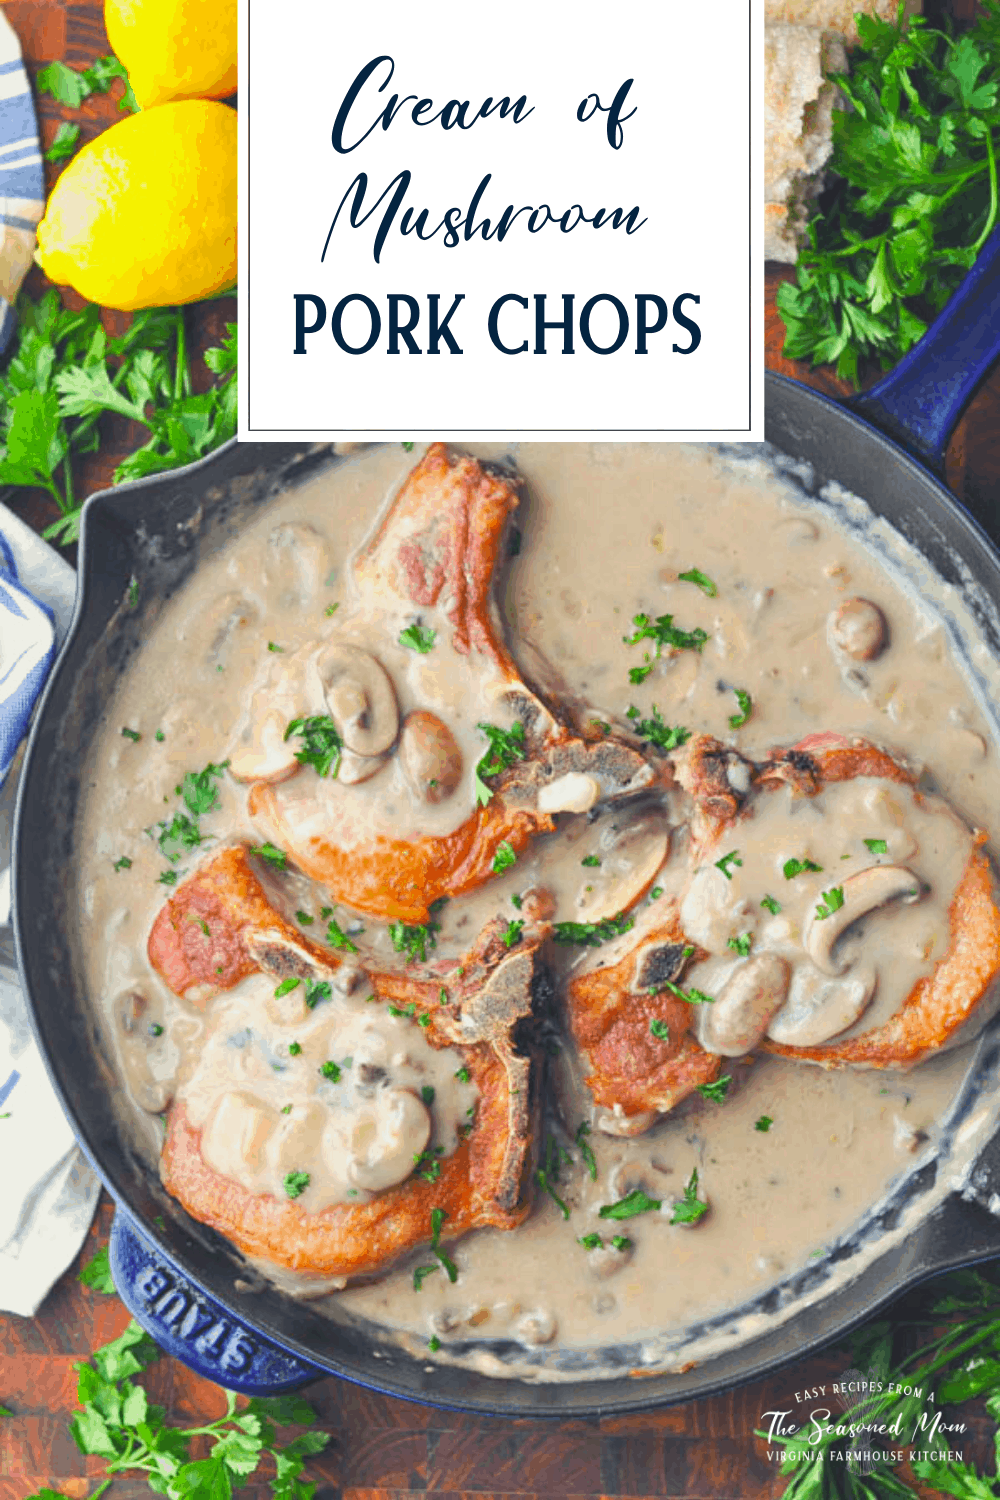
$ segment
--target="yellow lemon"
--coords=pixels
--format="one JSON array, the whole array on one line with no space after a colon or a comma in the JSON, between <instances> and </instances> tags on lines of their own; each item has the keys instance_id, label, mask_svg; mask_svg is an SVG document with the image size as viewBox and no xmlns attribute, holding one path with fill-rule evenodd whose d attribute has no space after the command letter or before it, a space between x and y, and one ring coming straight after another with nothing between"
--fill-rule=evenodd
<instances>
[{"instance_id":1,"label":"yellow lemon","mask_svg":"<svg viewBox=\"0 0 1000 1500\"><path fill-rule=\"evenodd\" d=\"M196 301L235 283L237 263L237 117L234 109L213 101L192 100L173 103L126 118L83 147L58 179L38 228L38 263L54 283L71 285L86 299L120 310Z\"/></svg>"},{"instance_id":2,"label":"yellow lemon","mask_svg":"<svg viewBox=\"0 0 1000 1500\"><path fill-rule=\"evenodd\" d=\"M126 68L137 100L143 108L183 99L203 97L222 98L234 92L237 86L237 0L105 0L105 23L112 49Z\"/></svg>"}]
</instances>

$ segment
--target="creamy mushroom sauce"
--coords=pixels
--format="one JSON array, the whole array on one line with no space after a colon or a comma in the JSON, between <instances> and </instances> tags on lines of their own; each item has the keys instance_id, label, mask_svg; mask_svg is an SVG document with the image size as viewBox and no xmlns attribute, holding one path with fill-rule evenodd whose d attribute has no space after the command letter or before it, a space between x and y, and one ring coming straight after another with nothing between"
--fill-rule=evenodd
<instances>
[{"instance_id":1,"label":"creamy mushroom sauce","mask_svg":"<svg viewBox=\"0 0 1000 1500\"><path fill-rule=\"evenodd\" d=\"M988 828L996 802L996 747L934 607L909 593L822 507L804 500L763 462L670 445L536 445L515 450L528 486L515 522L522 542L502 584L510 641L525 674L583 721L651 716L712 733L752 757L823 728L870 737L928 768L949 805L865 780L828 788L807 804L771 791L733 841L744 863L696 877L684 919L714 955L688 976L700 990L719 992L741 961L726 940L751 931L757 946L814 970L794 991L864 975L876 995L856 1030L889 1013L944 950L947 908L976 826ZM302 771L292 783L302 818L349 817L359 829L449 829L474 806L473 766L485 748L476 721L500 722L489 677L472 686L433 610L418 617L438 638L427 655L399 647L397 634L418 616L364 620L351 597L346 563L418 455L389 446L357 455L280 496L239 538L205 559L188 585L165 608L111 706L91 763L79 837L81 928L90 976L151 1154L160 1142L153 1117L178 1092L205 1131L208 1160L256 1192L277 1192L289 1169L311 1172L302 1206L312 1210L399 1179L410 1144L451 1152L476 1091L455 1078L457 1057L430 1049L410 1017L389 1017L348 988L310 1010L301 991L279 998L260 976L213 1000L204 1017L171 995L146 962L146 938L174 870L181 877L221 840L261 840L246 814L246 785L221 774L218 804L199 820L207 842L168 867L150 830L183 809L175 791L185 773L243 755L282 753L275 727L290 713L317 712L307 681L317 641L368 644L391 675L402 715L431 706L453 732L462 762L453 793L437 802L418 800L398 755L362 784L342 785ZM561 1046L550 1070L565 1155L556 1190L570 1216L541 1191L529 1220L515 1232L478 1231L453 1246L459 1281L431 1274L415 1292L410 1262L377 1281L337 1292L336 1302L391 1328L414 1351L471 1337L577 1349L645 1339L654 1365L658 1338L753 1296L841 1236L934 1142L966 1064L962 1051L941 1055L908 1074L834 1071L767 1057L727 1060L733 1081L724 1104L695 1096L639 1139L591 1133L593 1180L572 1137L592 1116L575 1059ZM640 895L636 931L654 923L657 903L680 891L688 873L682 797L670 791L657 802L588 817L567 814L508 871L439 914L438 954L460 952L490 916L517 917L515 898L534 885L553 892L558 920L589 920ZM906 868L917 887L819 951L826 974L803 951L823 892L879 865ZM322 894L294 875L280 879L283 906L320 940L331 915L365 958L399 963L385 926L341 908L325 912ZM704 650L664 654L643 683L629 683L644 647L624 643L638 611L708 633ZM858 663L830 635L830 616L855 596L877 602L889 640L877 659ZM638 1185L664 1203L661 1211L610 1224L597 1211ZM670 1225L671 1207L695 1168L710 1211L694 1226ZM556 948L556 973L617 959L635 934L599 949ZM397 1099L430 1086L434 1100L401 1114ZM783 862L793 855L823 867L786 880ZM715 597L677 575L694 568L716 583ZM736 687L752 695L752 715L738 729ZM303 1296L325 1290L279 1274L278 1283ZM374 1101L381 1084L397 1094L396 1115ZM518 1373L484 1354L477 1363L493 1373ZM868 524L854 499L847 519ZM270 704L279 715L261 736ZM578 1243L598 1231L601 1248Z\"/></svg>"}]
</instances>

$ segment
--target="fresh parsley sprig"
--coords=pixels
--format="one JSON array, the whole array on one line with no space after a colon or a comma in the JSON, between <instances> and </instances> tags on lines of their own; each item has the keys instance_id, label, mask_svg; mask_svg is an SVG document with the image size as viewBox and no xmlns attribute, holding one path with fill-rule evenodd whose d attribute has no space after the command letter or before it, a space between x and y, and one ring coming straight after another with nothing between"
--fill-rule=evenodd
<instances>
[{"instance_id":1,"label":"fresh parsley sprig","mask_svg":"<svg viewBox=\"0 0 1000 1500\"><path fill-rule=\"evenodd\" d=\"M97 422L108 411L145 425L150 440L120 464L113 475L115 483L178 467L205 455L236 433L236 324L229 324L223 345L206 351L205 363L220 379L204 393L194 395L183 308L149 309L135 313L128 331L119 338L110 338L101 324L99 307L89 304L79 311L64 309L54 289L35 302L23 293L18 300L18 343L10 363L0 375L0 484L44 488L56 503L61 515L43 534L68 546L78 539L80 508L72 473L74 458L95 452L101 442Z\"/></svg>"},{"instance_id":2,"label":"fresh parsley sprig","mask_svg":"<svg viewBox=\"0 0 1000 1500\"><path fill-rule=\"evenodd\" d=\"M144 1387L134 1379L160 1357L160 1350L134 1320L119 1337L95 1350L90 1361L77 1363L79 1409L69 1426L80 1452L105 1460L105 1480L92 1494L101 1494L118 1475L134 1475L168 1500L222 1500L247 1483L266 1459L273 1461L275 1473L269 1484L274 1500L310 1500L316 1485L300 1478L307 1458L323 1451L331 1440L328 1433L308 1429L284 1445L278 1442L274 1424L309 1426L317 1421L316 1411L298 1396L253 1397L240 1408L237 1393L225 1391L226 1409L215 1421L189 1428L169 1426L164 1408L150 1401ZM197 1441L200 1453L210 1441L206 1457L192 1457L192 1442Z\"/></svg>"},{"instance_id":3,"label":"fresh parsley sprig","mask_svg":"<svg viewBox=\"0 0 1000 1500\"><path fill-rule=\"evenodd\" d=\"M853 107L834 111L830 187L798 258L796 283L784 283L777 292L777 307L787 329L784 352L788 357L835 364L839 376L858 385L861 362L872 358L888 369L920 338L970 268L998 219L998 157L1000 138L1000 8L992 1L958 40L916 16L894 23L857 15L859 46L852 55L851 75L832 75Z\"/></svg>"}]
</instances>

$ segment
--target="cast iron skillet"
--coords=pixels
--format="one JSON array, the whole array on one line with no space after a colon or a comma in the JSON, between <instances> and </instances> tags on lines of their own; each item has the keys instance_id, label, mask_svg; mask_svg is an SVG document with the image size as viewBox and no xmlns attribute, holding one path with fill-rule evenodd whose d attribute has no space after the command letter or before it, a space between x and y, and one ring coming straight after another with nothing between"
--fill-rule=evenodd
<instances>
[{"instance_id":1,"label":"cast iron skillet","mask_svg":"<svg viewBox=\"0 0 1000 1500\"><path fill-rule=\"evenodd\" d=\"M15 843L15 926L20 965L40 1047L78 1138L117 1202L110 1252L116 1285L129 1308L164 1348L225 1386L249 1392L276 1392L330 1372L397 1395L497 1415L566 1415L633 1410L708 1394L774 1370L831 1340L914 1282L943 1270L1000 1254L1000 1228L989 1208L1000 1201L1000 1136L989 1141L962 1194L930 1203L938 1159L924 1163L824 1257L755 1301L770 1325L766 1333L684 1373L628 1378L639 1357L635 1349L614 1349L615 1378L552 1385L493 1379L465 1370L428 1365L393 1348L371 1324L319 1314L262 1283L227 1242L190 1218L164 1192L116 1114L120 1086L85 991L75 937L72 833L86 754L113 689L163 605L193 568L207 532L218 538L278 483L292 483L320 460L291 445L231 444L208 460L178 472L95 496L84 509L76 618L37 715L21 780ZM793 381L767 377L767 436L777 447L866 498L902 531L946 579L984 591L979 624L994 653L1000 654L1000 558L977 522L959 507L926 466L940 471L946 437L973 386L1000 349L1000 229L955 298L916 350L854 409L895 433L923 464L858 416ZM992 1090L1000 1062L1000 1032L994 1026L981 1038L942 1146ZM835 1267L890 1232L906 1209L916 1210L915 1227L845 1286L823 1290ZM775 1315L809 1297L791 1319Z\"/></svg>"}]
</instances>

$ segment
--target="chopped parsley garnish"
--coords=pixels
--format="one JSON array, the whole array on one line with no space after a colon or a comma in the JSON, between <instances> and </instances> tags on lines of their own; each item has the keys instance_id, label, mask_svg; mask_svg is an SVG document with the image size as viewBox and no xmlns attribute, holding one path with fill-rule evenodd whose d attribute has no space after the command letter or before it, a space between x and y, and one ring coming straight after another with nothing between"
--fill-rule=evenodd
<instances>
[{"instance_id":1,"label":"chopped parsley garnish","mask_svg":"<svg viewBox=\"0 0 1000 1500\"><path fill-rule=\"evenodd\" d=\"M121 856L118 860L114 862L114 868L116 872L132 868L132 860L126 856Z\"/></svg>"},{"instance_id":2,"label":"chopped parsley garnish","mask_svg":"<svg viewBox=\"0 0 1000 1500\"><path fill-rule=\"evenodd\" d=\"M341 1081L342 1071L340 1065L332 1060L327 1060L322 1065L319 1071L323 1077L335 1083Z\"/></svg>"},{"instance_id":3,"label":"chopped parsley garnish","mask_svg":"<svg viewBox=\"0 0 1000 1500\"><path fill-rule=\"evenodd\" d=\"M166 738L165 734L161 729L157 729L154 736L155 740L160 743L164 742Z\"/></svg>"},{"instance_id":4,"label":"chopped parsley garnish","mask_svg":"<svg viewBox=\"0 0 1000 1500\"><path fill-rule=\"evenodd\" d=\"M470 1080L470 1074L468 1068L464 1066L454 1072L454 1076L460 1083L468 1083Z\"/></svg>"},{"instance_id":5,"label":"chopped parsley garnish","mask_svg":"<svg viewBox=\"0 0 1000 1500\"><path fill-rule=\"evenodd\" d=\"M526 754L524 725L518 720L509 731L480 721L477 726L489 741L490 747L477 764L475 774L476 795L478 804L485 807L493 795L492 789L485 785L484 778L497 776L517 762L524 759Z\"/></svg>"},{"instance_id":6,"label":"chopped parsley garnish","mask_svg":"<svg viewBox=\"0 0 1000 1500\"><path fill-rule=\"evenodd\" d=\"M597 868L601 866L601 862L600 858L592 854L584 857L581 861L582 866L590 868Z\"/></svg>"},{"instance_id":7,"label":"chopped parsley garnish","mask_svg":"<svg viewBox=\"0 0 1000 1500\"><path fill-rule=\"evenodd\" d=\"M594 1153L586 1138L591 1132L590 1124L585 1121L578 1126L574 1138L582 1159L592 1180L597 1180L597 1165Z\"/></svg>"},{"instance_id":8,"label":"chopped parsley garnish","mask_svg":"<svg viewBox=\"0 0 1000 1500\"><path fill-rule=\"evenodd\" d=\"M122 737L125 737L134 742L139 742L141 739L141 733L134 730L128 727L122 727L121 732Z\"/></svg>"},{"instance_id":9,"label":"chopped parsley garnish","mask_svg":"<svg viewBox=\"0 0 1000 1500\"><path fill-rule=\"evenodd\" d=\"M436 639L437 632L433 629L416 624L412 624L399 633L398 643L421 654L427 654L433 649Z\"/></svg>"},{"instance_id":10,"label":"chopped parsley garnish","mask_svg":"<svg viewBox=\"0 0 1000 1500\"><path fill-rule=\"evenodd\" d=\"M279 983L274 992L275 998L280 998L296 989L301 983L301 979L290 975Z\"/></svg>"},{"instance_id":11,"label":"chopped parsley garnish","mask_svg":"<svg viewBox=\"0 0 1000 1500\"><path fill-rule=\"evenodd\" d=\"M438 995L438 1003L441 1005L447 1005L449 1002L449 997L447 991L444 987L440 987Z\"/></svg>"},{"instance_id":12,"label":"chopped parsley garnish","mask_svg":"<svg viewBox=\"0 0 1000 1500\"><path fill-rule=\"evenodd\" d=\"M508 840L504 840L497 846L492 863L493 872L499 874L513 866L516 862L517 856L512 846Z\"/></svg>"},{"instance_id":13,"label":"chopped parsley garnish","mask_svg":"<svg viewBox=\"0 0 1000 1500\"><path fill-rule=\"evenodd\" d=\"M322 1001L332 999L332 989L329 981L305 979L305 1001L308 1008L312 1009Z\"/></svg>"},{"instance_id":14,"label":"chopped parsley garnish","mask_svg":"<svg viewBox=\"0 0 1000 1500\"><path fill-rule=\"evenodd\" d=\"M279 871L285 871L287 864L287 854L269 841L259 846L250 845L250 853L258 857Z\"/></svg>"},{"instance_id":15,"label":"chopped parsley garnish","mask_svg":"<svg viewBox=\"0 0 1000 1500\"><path fill-rule=\"evenodd\" d=\"M699 569L694 568L678 574L679 581L687 581L696 585L709 597L715 598L718 592L717 585Z\"/></svg>"},{"instance_id":16,"label":"chopped parsley garnish","mask_svg":"<svg viewBox=\"0 0 1000 1500\"><path fill-rule=\"evenodd\" d=\"M653 886L649 894L649 901L654 902L662 897L663 893L663 888L660 886Z\"/></svg>"},{"instance_id":17,"label":"chopped parsley garnish","mask_svg":"<svg viewBox=\"0 0 1000 1500\"><path fill-rule=\"evenodd\" d=\"M158 877L158 883L162 883L166 886L172 886L176 884L179 877L179 872L175 870L169 869L162 872Z\"/></svg>"},{"instance_id":18,"label":"chopped parsley garnish","mask_svg":"<svg viewBox=\"0 0 1000 1500\"><path fill-rule=\"evenodd\" d=\"M746 723L751 718L753 707L751 694L740 688L734 686L733 691L736 697L739 709L739 713L729 716L729 724L732 729L737 729Z\"/></svg>"},{"instance_id":19,"label":"chopped parsley garnish","mask_svg":"<svg viewBox=\"0 0 1000 1500\"><path fill-rule=\"evenodd\" d=\"M803 873L822 873L822 867L809 859L802 860L795 858L790 858L783 864L783 872L785 880L790 880Z\"/></svg>"},{"instance_id":20,"label":"chopped parsley garnish","mask_svg":"<svg viewBox=\"0 0 1000 1500\"><path fill-rule=\"evenodd\" d=\"M300 1196L309 1185L311 1179L309 1172L299 1171L292 1171L285 1176L283 1185L287 1196L294 1199Z\"/></svg>"},{"instance_id":21,"label":"chopped parsley garnish","mask_svg":"<svg viewBox=\"0 0 1000 1500\"><path fill-rule=\"evenodd\" d=\"M424 1104L428 1107L433 1104L435 1097L435 1089L429 1085L423 1085L421 1088L421 1097Z\"/></svg>"},{"instance_id":22,"label":"chopped parsley garnish","mask_svg":"<svg viewBox=\"0 0 1000 1500\"><path fill-rule=\"evenodd\" d=\"M176 813L170 823L163 822L159 824L158 842L162 853L170 862L175 863L182 857L183 852L199 845L203 840L198 824L184 813Z\"/></svg>"},{"instance_id":23,"label":"chopped parsley garnish","mask_svg":"<svg viewBox=\"0 0 1000 1500\"><path fill-rule=\"evenodd\" d=\"M646 666L630 668L629 677L632 684L640 684L649 675L664 646L675 650L692 649L700 652L708 638L707 633L699 628L687 632L673 625L673 615L667 614L651 619L645 612L633 616L633 622L637 628L633 635L622 637L626 645L634 645L647 638L655 642L655 651L653 657L646 656Z\"/></svg>"},{"instance_id":24,"label":"chopped parsley garnish","mask_svg":"<svg viewBox=\"0 0 1000 1500\"><path fill-rule=\"evenodd\" d=\"M304 765L311 765L320 777L337 777L344 743L333 720L324 714L293 719L283 735L286 743L293 735L304 740L303 748L294 752L297 760Z\"/></svg>"},{"instance_id":25,"label":"chopped parsley garnish","mask_svg":"<svg viewBox=\"0 0 1000 1500\"><path fill-rule=\"evenodd\" d=\"M152 1037L156 1038L162 1035L164 1031L164 1027L159 1023L154 1022L149 1025L149 1033Z\"/></svg>"},{"instance_id":26,"label":"chopped parsley garnish","mask_svg":"<svg viewBox=\"0 0 1000 1500\"><path fill-rule=\"evenodd\" d=\"M863 842L871 854L884 854L888 852L887 840L875 837L871 839L865 838Z\"/></svg>"},{"instance_id":27,"label":"chopped parsley garnish","mask_svg":"<svg viewBox=\"0 0 1000 1500\"><path fill-rule=\"evenodd\" d=\"M413 1282L414 1290L418 1292L422 1290L422 1285L427 1276L436 1272L440 1268L436 1265L429 1266L419 1266L414 1269L413 1276Z\"/></svg>"},{"instance_id":28,"label":"chopped parsley garnish","mask_svg":"<svg viewBox=\"0 0 1000 1500\"><path fill-rule=\"evenodd\" d=\"M139 596L139 588L138 581L134 575L130 579L127 588L126 595L129 606L133 609L137 607ZM42 80L45 70L38 75L36 82L40 90L43 87Z\"/></svg>"},{"instance_id":29,"label":"chopped parsley garnish","mask_svg":"<svg viewBox=\"0 0 1000 1500\"><path fill-rule=\"evenodd\" d=\"M758 1132L767 1133L773 1123L773 1118L762 1114L757 1120L754 1127Z\"/></svg>"},{"instance_id":30,"label":"chopped parsley garnish","mask_svg":"<svg viewBox=\"0 0 1000 1500\"><path fill-rule=\"evenodd\" d=\"M267 648L269 652L283 654L285 648L270 640L267 644Z\"/></svg>"},{"instance_id":31,"label":"chopped parsley garnish","mask_svg":"<svg viewBox=\"0 0 1000 1500\"><path fill-rule=\"evenodd\" d=\"M515 909L522 910L522 897L518 894L511 894L510 901L511 899L511 904L515 906Z\"/></svg>"},{"instance_id":32,"label":"chopped parsley garnish","mask_svg":"<svg viewBox=\"0 0 1000 1500\"><path fill-rule=\"evenodd\" d=\"M768 910L772 915L776 915L781 912L781 908L780 904L776 899L769 895L765 895L762 899L760 904Z\"/></svg>"},{"instance_id":33,"label":"chopped parsley garnish","mask_svg":"<svg viewBox=\"0 0 1000 1500\"><path fill-rule=\"evenodd\" d=\"M611 733L611 726L607 721L596 718L592 718L588 720L588 726L595 729L602 734L606 736Z\"/></svg>"},{"instance_id":34,"label":"chopped parsley garnish","mask_svg":"<svg viewBox=\"0 0 1000 1500\"><path fill-rule=\"evenodd\" d=\"M732 875L730 869L730 864L741 868L743 863L738 850L733 850L728 853L715 862L715 867L723 873L727 880L732 880Z\"/></svg>"},{"instance_id":35,"label":"chopped parsley garnish","mask_svg":"<svg viewBox=\"0 0 1000 1500\"><path fill-rule=\"evenodd\" d=\"M568 1153L558 1147L553 1137L548 1135L545 1142L544 1157L544 1164L536 1170L535 1177L542 1189L552 1198L566 1221L570 1218L570 1209L556 1191L555 1184L559 1182L560 1164L560 1156L565 1160L570 1160Z\"/></svg>"},{"instance_id":36,"label":"chopped parsley garnish","mask_svg":"<svg viewBox=\"0 0 1000 1500\"><path fill-rule=\"evenodd\" d=\"M678 998L690 1004L709 1004L714 1003L714 998L691 986L685 990L672 981L663 981L661 987L673 994Z\"/></svg>"},{"instance_id":37,"label":"chopped parsley garnish","mask_svg":"<svg viewBox=\"0 0 1000 1500\"><path fill-rule=\"evenodd\" d=\"M326 941L332 948L353 953L358 953L357 947L341 928L336 920L329 920L326 935Z\"/></svg>"},{"instance_id":38,"label":"chopped parsley garnish","mask_svg":"<svg viewBox=\"0 0 1000 1500\"><path fill-rule=\"evenodd\" d=\"M722 1103L725 1099L732 1081L732 1075L724 1075L709 1083L696 1085L697 1091L704 1097L714 1102Z\"/></svg>"},{"instance_id":39,"label":"chopped parsley garnish","mask_svg":"<svg viewBox=\"0 0 1000 1500\"><path fill-rule=\"evenodd\" d=\"M741 957L745 957L749 956L751 950L753 938L750 932L746 932L730 937L727 941L727 946L738 953Z\"/></svg>"},{"instance_id":40,"label":"chopped parsley garnish","mask_svg":"<svg viewBox=\"0 0 1000 1500\"><path fill-rule=\"evenodd\" d=\"M301 1044L296 1041L294 1041L289 1044L288 1051L291 1056L296 1056L301 1055L302 1049Z\"/></svg>"},{"instance_id":41,"label":"chopped parsley garnish","mask_svg":"<svg viewBox=\"0 0 1000 1500\"><path fill-rule=\"evenodd\" d=\"M660 1018L653 1018L650 1022L650 1032L654 1038L664 1041L669 1041L670 1037L669 1025Z\"/></svg>"},{"instance_id":42,"label":"chopped parsley garnish","mask_svg":"<svg viewBox=\"0 0 1000 1500\"><path fill-rule=\"evenodd\" d=\"M504 936L505 947L510 948L518 944L522 939L523 930L525 923L524 919L512 919L508 924Z\"/></svg>"},{"instance_id":43,"label":"chopped parsley garnish","mask_svg":"<svg viewBox=\"0 0 1000 1500\"><path fill-rule=\"evenodd\" d=\"M457 1282L458 1272L457 1267L444 1252L439 1249L439 1241L441 1228L447 1216L446 1212L439 1208L433 1208L431 1212L431 1223L432 1231L431 1250L444 1268L451 1283Z\"/></svg>"},{"instance_id":44,"label":"chopped parsley garnish","mask_svg":"<svg viewBox=\"0 0 1000 1500\"><path fill-rule=\"evenodd\" d=\"M336 612L339 607L339 603L337 601L326 606L324 613L326 617L332 617Z\"/></svg>"},{"instance_id":45,"label":"chopped parsley garnish","mask_svg":"<svg viewBox=\"0 0 1000 1500\"><path fill-rule=\"evenodd\" d=\"M614 917L594 923L559 922L554 924L552 935L555 942L595 947L626 933L634 926L634 917L626 913L621 913Z\"/></svg>"},{"instance_id":46,"label":"chopped parsley garnish","mask_svg":"<svg viewBox=\"0 0 1000 1500\"><path fill-rule=\"evenodd\" d=\"M389 924L389 933L394 949L398 953L407 953L407 963L426 961L428 950L436 947L436 934L439 930L438 924L433 921L426 924L407 925L397 921Z\"/></svg>"},{"instance_id":47,"label":"chopped parsley garnish","mask_svg":"<svg viewBox=\"0 0 1000 1500\"><path fill-rule=\"evenodd\" d=\"M293 1106L292 1104L288 1104L283 1106L280 1112L284 1115L288 1115L292 1112Z\"/></svg>"},{"instance_id":48,"label":"chopped parsley garnish","mask_svg":"<svg viewBox=\"0 0 1000 1500\"><path fill-rule=\"evenodd\" d=\"M435 1182L439 1179L441 1172L441 1164L438 1158L443 1155L444 1147L439 1145L430 1150L414 1155L414 1174L430 1182Z\"/></svg>"},{"instance_id":49,"label":"chopped parsley garnish","mask_svg":"<svg viewBox=\"0 0 1000 1500\"><path fill-rule=\"evenodd\" d=\"M297 910L296 915L297 921L302 925L312 925L314 921L314 917L303 910Z\"/></svg>"},{"instance_id":50,"label":"chopped parsley garnish","mask_svg":"<svg viewBox=\"0 0 1000 1500\"><path fill-rule=\"evenodd\" d=\"M185 775L181 784L176 790L182 797L190 813L196 817L206 814L216 806L219 795L215 780L221 778L228 762L224 762L217 765L210 763L200 772L190 772Z\"/></svg>"},{"instance_id":51,"label":"chopped parsley garnish","mask_svg":"<svg viewBox=\"0 0 1000 1500\"><path fill-rule=\"evenodd\" d=\"M844 906L844 893L842 885L821 893L823 899L815 906L815 920L824 920Z\"/></svg>"},{"instance_id":52,"label":"chopped parsley garnish","mask_svg":"<svg viewBox=\"0 0 1000 1500\"><path fill-rule=\"evenodd\" d=\"M610 1242L613 1249L620 1252L624 1252L632 1247L632 1240L626 1236L614 1235Z\"/></svg>"},{"instance_id":53,"label":"chopped parsley garnish","mask_svg":"<svg viewBox=\"0 0 1000 1500\"><path fill-rule=\"evenodd\" d=\"M690 1177L684 1189L683 1198L673 1204L670 1224L685 1224L698 1222L708 1209L708 1205L697 1197L698 1175L697 1169L693 1169Z\"/></svg>"},{"instance_id":54,"label":"chopped parsley garnish","mask_svg":"<svg viewBox=\"0 0 1000 1500\"><path fill-rule=\"evenodd\" d=\"M441 1341L437 1335L432 1335L428 1342L427 1347L430 1352L438 1352L442 1346Z\"/></svg>"},{"instance_id":55,"label":"chopped parsley garnish","mask_svg":"<svg viewBox=\"0 0 1000 1500\"><path fill-rule=\"evenodd\" d=\"M663 719L659 709L653 705L651 718L640 718L638 709L631 705L626 712L626 717L633 721L634 732L644 740L666 753L684 745L691 736L691 731L681 726L668 726Z\"/></svg>"},{"instance_id":56,"label":"chopped parsley garnish","mask_svg":"<svg viewBox=\"0 0 1000 1500\"><path fill-rule=\"evenodd\" d=\"M578 1238L578 1243L588 1251L596 1249L603 1245L603 1240L599 1233L595 1232L590 1233Z\"/></svg>"},{"instance_id":57,"label":"chopped parsley garnish","mask_svg":"<svg viewBox=\"0 0 1000 1500\"><path fill-rule=\"evenodd\" d=\"M649 1197L642 1189L635 1188L616 1203L603 1205L599 1211L600 1218L615 1220L625 1220L646 1212L660 1210L663 1201Z\"/></svg>"}]
</instances>

